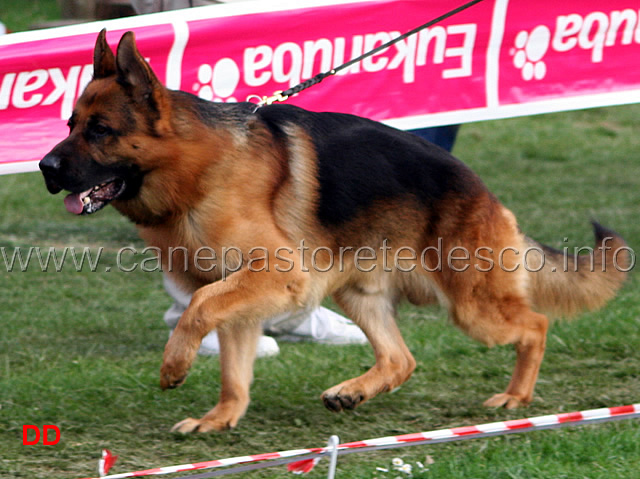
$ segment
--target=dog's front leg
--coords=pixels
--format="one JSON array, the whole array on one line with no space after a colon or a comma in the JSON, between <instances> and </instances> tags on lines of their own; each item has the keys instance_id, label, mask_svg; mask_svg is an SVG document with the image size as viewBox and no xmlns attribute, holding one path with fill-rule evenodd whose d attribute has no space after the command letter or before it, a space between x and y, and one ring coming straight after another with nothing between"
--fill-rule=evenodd
<instances>
[{"instance_id":1,"label":"dog's front leg","mask_svg":"<svg viewBox=\"0 0 640 479\"><path fill-rule=\"evenodd\" d=\"M207 432L213 430L225 430L236 426L240 418L244 415L250 400L249 390L253 377L253 365L256 354L256 346L262 332L262 328L259 322L236 322L219 330L221 374L221 392L218 404L200 419L188 418L181 421L173 426L172 431L178 431L183 433L198 432Z\"/></svg>"},{"instance_id":2,"label":"dog's front leg","mask_svg":"<svg viewBox=\"0 0 640 479\"><path fill-rule=\"evenodd\" d=\"M173 334L166 345L161 373L161 387L165 389L176 387L183 383L203 337L215 328L220 332L222 389L219 404L200 419L189 418L175 425L174 430L185 432L219 430L235 426L246 410L249 400L249 386L252 379L252 368L262 320L277 314L300 306L303 281L293 273L273 273L242 270L232 275L225 281L220 281L203 287L196 291L189 306L181 318Z\"/></svg>"}]
</instances>

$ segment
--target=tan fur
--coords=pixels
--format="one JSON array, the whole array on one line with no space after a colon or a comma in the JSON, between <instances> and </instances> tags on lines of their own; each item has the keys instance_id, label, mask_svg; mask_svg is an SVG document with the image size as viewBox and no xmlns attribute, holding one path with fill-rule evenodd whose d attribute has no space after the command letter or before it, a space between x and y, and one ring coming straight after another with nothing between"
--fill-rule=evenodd
<instances>
[{"instance_id":1,"label":"tan fur","mask_svg":"<svg viewBox=\"0 0 640 479\"><path fill-rule=\"evenodd\" d=\"M624 272L629 269L631 259L628 251L624 249L627 245L619 236L613 235L603 244L596 244L591 251L587 250L576 259L574 250L568 250L566 254L547 252L544 266L540 272L530 273L530 294L534 308L555 316L571 317L585 310L597 310L614 297L627 277ZM534 247L540 245L527 238L527 245ZM541 263L537 262L532 264L532 269L538 269Z\"/></svg>"},{"instance_id":2,"label":"tan fur","mask_svg":"<svg viewBox=\"0 0 640 479\"><path fill-rule=\"evenodd\" d=\"M544 352L548 321L543 312L571 312L600 306L620 287L625 274L616 272L609 259L607 273L551 273L558 259L554 256L540 273L527 273L520 252L535 244L519 231L515 218L471 173L464 178L466 195L446 193L435 212L410 195L377 200L345 224L333 227L321 223L316 213L320 196L317 150L305 128L292 122L282 127L287 140L278 139L256 115L240 125L232 119L206 125L185 98L162 87L136 49L132 34L123 36L115 60L102 34L96 45L96 69L102 76L91 82L76 106L76 123L81 125L96 112L126 127L115 106L124 93L115 80L116 70L156 103L158 111L155 126L142 126L123 140L92 153L99 163L115 162L125 158L147 172L137 197L111 203L138 225L141 238L161 251L164 268L169 269L169 258L174 260L172 276L193 298L167 344L161 370L161 387L177 387L184 381L203 337L214 329L220 333L222 386L219 403L200 419L187 418L173 427L183 432L218 430L235 426L247 409L254 357L261 322L277 314L319 304L329 294L362 329L373 347L376 363L368 372L328 389L321 395L326 406L335 411L353 408L381 393L398 387L409 378L417 365L395 324L396 307L403 297L418 305L439 301L449 312L452 322L468 335L488 346L514 344L517 355L515 371L506 391L486 400L485 405L515 407L530 402ZM360 271L354 264L356 251L365 246L379 252L386 247L387 258L404 258L388 272L382 256L360 262L369 272ZM202 263L208 271L196 269L196 252L206 246L217 256ZM472 253L468 260L454 260L450 268L445 258L462 248ZM68 140L80 151L90 148L74 130ZM425 253L424 263L406 257L408 249ZM131 112L139 125L150 125L138 110ZM223 277L223 259L236 273ZM440 246L443 265L439 270L436 249ZM624 244L617 235L610 246L618 247ZM330 269L331 254L341 262ZM224 255L224 248L231 246L238 250ZM300 256L302 241L306 248Z\"/></svg>"}]
</instances>

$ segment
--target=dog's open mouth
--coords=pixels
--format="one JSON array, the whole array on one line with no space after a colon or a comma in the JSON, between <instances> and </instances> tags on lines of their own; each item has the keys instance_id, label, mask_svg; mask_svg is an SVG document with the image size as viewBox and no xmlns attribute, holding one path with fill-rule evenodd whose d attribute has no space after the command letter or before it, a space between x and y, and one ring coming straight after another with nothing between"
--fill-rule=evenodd
<instances>
[{"instance_id":1,"label":"dog's open mouth","mask_svg":"<svg viewBox=\"0 0 640 479\"><path fill-rule=\"evenodd\" d=\"M76 215L85 214L91 214L101 209L111 201L117 198L125 191L125 182L119 178L99 184L81 193L71 193L65 197L64 202L68 211Z\"/></svg>"}]
</instances>

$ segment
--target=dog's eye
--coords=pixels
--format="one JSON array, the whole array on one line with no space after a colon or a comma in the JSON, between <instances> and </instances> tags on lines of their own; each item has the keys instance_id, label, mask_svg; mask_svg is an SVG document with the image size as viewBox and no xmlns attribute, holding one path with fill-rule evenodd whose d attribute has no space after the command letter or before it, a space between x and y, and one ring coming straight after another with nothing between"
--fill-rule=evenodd
<instances>
[{"instance_id":1,"label":"dog's eye","mask_svg":"<svg viewBox=\"0 0 640 479\"><path fill-rule=\"evenodd\" d=\"M106 126L99 124L93 128L95 134L101 136L105 135L108 133L108 129Z\"/></svg>"},{"instance_id":2,"label":"dog's eye","mask_svg":"<svg viewBox=\"0 0 640 479\"><path fill-rule=\"evenodd\" d=\"M114 130L100 119L98 118L90 118L84 131L84 136L90 141L98 141L103 140L107 137L114 134Z\"/></svg>"},{"instance_id":3,"label":"dog's eye","mask_svg":"<svg viewBox=\"0 0 640 479\"><path fill-rule=\"evenodd\" d=\"M91 133L96 137L103 137L108 135L111 131L111 130L108 126L99 123L94 125L91 129Z\"/></svg>"}]
</instances>

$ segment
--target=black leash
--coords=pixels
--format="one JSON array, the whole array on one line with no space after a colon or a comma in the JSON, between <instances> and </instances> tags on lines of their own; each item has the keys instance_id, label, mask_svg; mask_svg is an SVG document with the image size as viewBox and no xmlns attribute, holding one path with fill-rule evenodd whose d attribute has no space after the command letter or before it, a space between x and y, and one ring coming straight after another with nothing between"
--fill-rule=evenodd
<instances>
[{"instance_id":1,"label":"black leash","mask_svg":"<svg viewBox=\"0 0 640 479\"><path fill-rule=\"evenodd\" d=\"M390 41L343 64L329 71L318 74L312 78L284 91L275 92L271 97L263 97L258 104L258 108L265 105L269 105L275 102L281 102L286 101L289 97L298 93L319 83L329 76L333 76L338 72L360 61L381 51L406 38L417 33L422 30L442 21L484 0L472 0L467 3L460 6Z\"/></svg>"}]
</instances>

